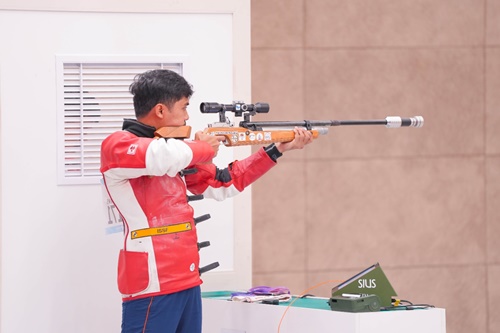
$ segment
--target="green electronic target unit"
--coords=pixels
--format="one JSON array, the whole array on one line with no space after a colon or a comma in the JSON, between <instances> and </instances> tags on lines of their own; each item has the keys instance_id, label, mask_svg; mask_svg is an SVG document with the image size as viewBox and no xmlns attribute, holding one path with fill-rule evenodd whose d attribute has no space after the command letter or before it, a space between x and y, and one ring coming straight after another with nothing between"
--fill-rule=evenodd
<instances>
[{"instance_id":1,"label":"green electronic target unit","mask_svg":"<svg viewBox=\"0 0 500 333\"><path fill-rule=\"evenodd\" d=\"M378 262L342 283L332 289L331 297L329 303L332 310L355 312L379 311L381 307L388 307L392 305L392 300L397 294L384 273Z\"/></svg>"}]
</instances>

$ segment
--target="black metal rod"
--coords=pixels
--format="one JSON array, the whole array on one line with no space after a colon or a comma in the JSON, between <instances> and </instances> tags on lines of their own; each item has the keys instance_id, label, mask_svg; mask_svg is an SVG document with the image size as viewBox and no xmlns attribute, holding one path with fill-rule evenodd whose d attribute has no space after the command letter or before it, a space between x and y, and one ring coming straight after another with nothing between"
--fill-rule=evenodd
<instances>
[{"instance_id":1,"label":"black metal rod","mask_svg":"<svg viewBox=\"0 0 500 333\"><path fill-rule=\"evenodd\" d=\"M310 121L306 120L302 121L265 121L247 122L243 121L238 125L241 127L252 129L268 127L303 127L307 128L319 126L320 127L330 126L353 125L387 125L387 119L383 119L381 120L338 120L316 121Z\"/></svg>"},{"instance_id":2,"label":"black metal rod","mask_svg":"<svg viewBox=\"0 0 500 333\"><path fill-rule=\"evenodd\" d=\"M268 127L303 127L309 129L313 127L341 126L348 125L384 125L391 128L402 127L423 127L424 118L420 116L417 116L408 118L394 117L388 117L384 119L358 120L325 120L317 121L313 120L295 121L243 121L238 126L252 130L256 130Z\"/></svg>"},{"instance_id":3,"label":"black metal rod","mask_svg":"<svg viewBox=\"0 0 500 333\"><path fill-rule=\"evenodd\" d=\"M383 120L342 120L338 121L338 125L387 125L387 120L385 119L381 119Z\"/></svg>"},{"instance_id":4,"label":"black metal rod","mask_svg":"<svg viewBox=\"0 0 500 333\"><path fill-rule=\"evenodd\" d=\"M200 275L208 271L216 268L219 267L219 262L214 262L212 263L207 265L199 268L199 273Z\"/></svg>"}]
</instances>

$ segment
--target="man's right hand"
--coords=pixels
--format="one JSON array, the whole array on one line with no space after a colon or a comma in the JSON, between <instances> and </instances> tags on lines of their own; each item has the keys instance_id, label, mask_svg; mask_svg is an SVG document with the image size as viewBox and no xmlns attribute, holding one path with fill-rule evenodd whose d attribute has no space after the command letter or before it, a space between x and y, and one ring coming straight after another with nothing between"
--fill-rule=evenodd
<instances>
[{"instance_id":1,"label":"man's right hand","mask_svg":"<svg viewBox=\"0 0 500 333\"><path fill-rule=\"evenodd\" d=\"M313 142L313 137L311 133L303 128L296 127L293 131L294 131L295 137L293 141L287 142L281 142L276 144L276 146L281 153L283 153L286 151L296 149L303 149L307 145Z\"/></svg>"},{"instance_id":2,"label":"man's right hand","mask_svg":"<svg viewBox=\"0 0 500 333\"><path fill-rule=\"evenodd\" d=\"M206 142L211 145L214 151L214 158L217 154L219 149L220 143L221 142L225 140L225 136L216 136L210 135L205 132L201 131L199 131L195 133L195 135L194 139L197 140Z\"/></svg>"}]
</instances>

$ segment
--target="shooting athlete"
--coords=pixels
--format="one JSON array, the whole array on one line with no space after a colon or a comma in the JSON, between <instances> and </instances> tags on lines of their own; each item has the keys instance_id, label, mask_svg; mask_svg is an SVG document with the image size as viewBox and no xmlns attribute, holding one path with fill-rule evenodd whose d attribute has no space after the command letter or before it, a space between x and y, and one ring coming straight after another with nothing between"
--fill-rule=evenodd
<instances>
[{"instance_id":1,"label":"shooting athlete","mask_svg":"<svg viewBox=\"0 0 500 333\"><path fill-rule=\"evenodd\" d=\"M217 168L212 162L224 137L197 132L194 141L155 137L155 131L163 127L183 127L189 118L187 108L193 90L183 77L169 70L152 70L137 76L129 88L133 96L136 119L125 119L122 130L112 134L103 141L101 149L101 169L108 194L122 216L124 225L124 243L119 255L118 270L118 287L123 296L122 311L122 333L146 332L150 333L201 332L201 304L199 255L195 220L187 191L220 200L237 194L274 166L278 157L285 151L302 148L312 142L312 134L303 129L294 129L295 138L289 142L272 144L259 150L245 159L234 162L224 169Z\"/></svg>"}]
</instances>

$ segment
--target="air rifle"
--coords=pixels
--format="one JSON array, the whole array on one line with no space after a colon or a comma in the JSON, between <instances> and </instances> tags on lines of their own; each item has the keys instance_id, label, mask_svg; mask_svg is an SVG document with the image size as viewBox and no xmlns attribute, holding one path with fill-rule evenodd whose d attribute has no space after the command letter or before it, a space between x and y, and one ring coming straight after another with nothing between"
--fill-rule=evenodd
<instances>
[{"instance_id":1,"label":"air rifle","mask_svg":"<svg viewBox=\"0 0 500 333\"><path fill-rule=\"evenodd\" d=\"M391 116L378 120L333 120L311 121L307 120L301 121L252 121L251 117L258 113L268 113L270 108L268 103L245 104L244 102L238 101L231 104L222 104L210 102L204 102L200 104L200 111L203 113L219 113L219 121L208 125L207 133L211 135L223 136L227 139L222 143L226 146L238 146L275 143L276 142L288 142L293 140L295 135L293 131L294 127L301 127L306 129L311 132L314 138L328 133L329 127L334 126L357 125L384 125L388 128L411 127L422 127L424 123L423 116L416 116L407 118L403 118L396 116ZM159 137L172 138L188 138L192 129L188 126L184 126L179 128L174 128L166 127L158 129L155 134ZM244 120L239 122L239 127L235 127L233 123L226 117L226 112L233 112L237 118L243 116Z\"/></svg>"}]
</instances>

